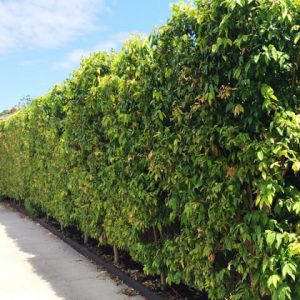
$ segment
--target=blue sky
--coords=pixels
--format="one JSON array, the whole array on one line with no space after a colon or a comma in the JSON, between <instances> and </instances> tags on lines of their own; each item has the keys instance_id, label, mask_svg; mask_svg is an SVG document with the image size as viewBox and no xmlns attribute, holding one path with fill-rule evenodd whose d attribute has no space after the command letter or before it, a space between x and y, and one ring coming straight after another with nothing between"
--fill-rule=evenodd
<instances>
[{"instance_id":1,"label":"blue sky","mask_svg":"<svg viewBox=\"0 0 300 300\"><path fill-rule=\"evenodd\" d=\"M27 95L34 97L45 93L55 84L61 82L66 78L79 66L80 58L88 53L101 50L119 49L130 34L141 33L148 34L156 27L164 24L171 14L170 3L178 1L164 0L0 0L0 110L11 108L18 103L21 98Z\"/></svg>"}]
</instances>

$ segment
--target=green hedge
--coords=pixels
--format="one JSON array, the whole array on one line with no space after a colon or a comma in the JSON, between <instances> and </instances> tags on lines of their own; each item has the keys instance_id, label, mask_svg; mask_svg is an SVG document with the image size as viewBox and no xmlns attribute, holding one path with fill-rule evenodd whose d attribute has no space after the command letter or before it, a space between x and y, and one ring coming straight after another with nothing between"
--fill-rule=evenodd
<instances>
[{"instance_id":1,"label":"green hedge","mask_svg":"<svg viewBox=\"0 0 300 300\"><path fill-rule=\"evenodd\" d=\"M143 264L145 272L152 274L165 274L168 283L183 283L207 292L211 299L300 299L300 178L298 172L300 168L300 116L299 112L300 86L300 4L299 0L213 0L197 0L194 6L182 4L174 6L172 16L167 23L144 40L137 38L130 40L119 53L97 53L84 60L71 78L56 86L46 95L36 99L31 105L0 124L0 194L25 201L29 207L37 207L58 220L63 226L74 225L87 235L98 239L101 244L108 244L128 251L135 260Z\"/></svg>"}]
</instances>

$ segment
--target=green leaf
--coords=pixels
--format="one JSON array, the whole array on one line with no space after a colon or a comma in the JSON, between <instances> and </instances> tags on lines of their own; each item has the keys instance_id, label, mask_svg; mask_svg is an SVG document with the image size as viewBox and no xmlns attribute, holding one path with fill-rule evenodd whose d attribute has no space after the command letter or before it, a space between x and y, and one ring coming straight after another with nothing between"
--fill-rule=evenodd
<instances>
[{"instance_id":1,"label":"green leaf","mask_svg":"<svg viewBox=\"0 0 300 300\"><path fill-rule=\"evenodd\" d=\"M255 55L253 60L255 60L253 61L257 64L260 58L260 55Z\"/></svg>"},{"instance_id":2,"label":"green leaf","mask_svg":"<svg viewBox=\"0 0 300 300\"><path fill-rule=\"evenodd\" d=\"M235 117L239 116L240 114L244 112L244 109L242 105L239 104L235 106L233 112Z\"/></svg>"},{"instance_id":3,"label":"green leaf","mask_svg":"<svg viewBox=\"0 0 300 300\"><path fill-rule=\"evenodd\" d=\"M292 166L292 170L296 173L300 170L300 162L299 161L295 161L297 162L294 162Z\"/></svg>"},{"instance_id":4,"label":"green leaf","mask_svg":"<svg viewBox=\"0 0 300 300\"><path fill-rule=\"evenodd\" d=\"M260 161L262 161L264 157L264 155L262 151L258 151L260 152L257 152L257 156Z\"/></svg>"},{"instance_id":5,"label":"green leaf","mask_svg":"<svg viewBox=\"0 0 300 300\"><path fill-rule=\"evenodd\" d=\"M277 274L273 274L275 275L270 276L267 283L269 288L271 288L272 286L276 288L277 288L279 281L280 283L280 278Z\"/></svg>"},{"instance_id":6,"label":"green leaf","mask_svg":"<svg viewBox=\"0 0 300 300\"><path fill-rule=\"evenodd\" d=\"M272 246L276 238L276 233L272 231L267 230L266 233L267 234L266 239L268 245L271 246Z\"/></svg>"},{"instance_id":7,"label":"green leaf","mask_svg":"<svg viewBox=\"0 0 300 300\"><path fill-rule=\"evenodd\" d=\"M300 201L299 201L295 203L294 204L292 208L294 212L298 215L300 215Z\"/></svg>"},{"instance_id":8,"label":"green leaf","mask_svg":"<svg viewBox=\"0 0 300 300\"><path fill-rule=\"evenodd\" d=\"M300 37L300 33L297 33L294 39L294 44L298 44L296 43L299 41Z\"/></svg>"},{"instance_id":9,"label":"green leaf","mask_svg":"<svg viewBox=\"0 0 300 300\"><path fill-rule=\"evenodd\" d=\"M289 247L290 252L293 256L300 255L300 243L296 242L294 242L290 244Z\"/></svg>"},{"instance_id":10,"label":"green leaf","mask_svg":"<svg viewBox=\"0 0 300 300\"><path fill-rule=\"evenodd\" d=\"M263 84L261 87L261 94L262 94L264 98L269 98L273 96L274 95L274 91L269 85Z\"/></svg>"},{"instance_id":11,"label":"green leaf","mask_svg":"<svg viewBox=\"0 0 300 300\"><path fill-rule=\"evenodd\" d=\"M279 233L276 233L276 246L275 244L276 249L279 249L282 243L283 238L283 234Z\"/></svg>"},{"instance_id":12,"label":"green leaf","mask_svg":"<svg viewBox=\"0 0 300 300\"><path fill-rule=\"evenodd\" d=\"M212 53L213 53L217 52L218 48L218 45L217 44L213 44L212 47Z\"/></svg>"},{"instance_id":13,"label":"green leaf","mask_svg":"<svg viewBox=\"0 0 300 300\"><path fill-rule=\"evenodd\" d=\"M288 274L293 280L294 281L295 281L295 277L296 269L295 265L291 263L287 263L283 266L282 271L283 278L287 278L286 277Z\"/></svg>"}]
</instances>

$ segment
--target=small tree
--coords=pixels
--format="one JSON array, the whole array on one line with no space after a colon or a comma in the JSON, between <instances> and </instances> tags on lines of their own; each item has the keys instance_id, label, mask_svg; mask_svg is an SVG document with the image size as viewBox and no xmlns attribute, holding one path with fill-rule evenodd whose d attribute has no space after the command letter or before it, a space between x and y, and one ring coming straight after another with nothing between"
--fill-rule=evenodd
<instances>
[{"instance_id":1,"label":"small tree","mask_svg":"<svg viewBox=\"0 0 300 300\"><path fill-rule=\"evenodd\" d=\"M30 105L31 104L33 99L30 95L27 95L21 98L16 106L17 109L21 109L26 107Z\"/></svg>"}]
</instances>

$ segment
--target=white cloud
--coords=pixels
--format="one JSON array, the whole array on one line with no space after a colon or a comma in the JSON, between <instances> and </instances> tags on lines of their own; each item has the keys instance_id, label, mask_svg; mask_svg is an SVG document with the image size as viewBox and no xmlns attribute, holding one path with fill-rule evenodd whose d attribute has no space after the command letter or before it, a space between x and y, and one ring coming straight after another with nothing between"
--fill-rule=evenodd
<instances>
[{"instance_id":1,"label":"white cloud","mask_svg":"<svg viewBox=\"0 0 300 300\"><path fill-rule=\"evenodd\" d=\"M120 32L114 35L109 39L97 44L90 49L89 50L83 49L75 49L68 53L66 58L62 61L56 63L55 66L61 68L70 68L74 67L79 64L82 58L88 56L92 53L94 53L100 51L110 51L111 49L115 49L121 46L130 36L134 34L135 33L124 32Z\"/></svg>"},{"instance_id":2,"label":"white cloud","mask_svg":"<svg viewBox=\"0 0 300 300\"><path fill-rule=\"evenodd\" d=\"M31 66L36 64L42 62L41 60L24 60L20 62L19 65L22 66Z\"/></svg>"},{"instance_id":3,"label":"white cloud","mask_svg":"<svg viewBox=\"0 0 300 300\"><path fill-rule=\"evenodd\" d=\"M83 57L87 56L89 53L88 51L81 49L74 49L76 50L72 50L69 54L68 52L67 56L64 61L60 61L55 63L55 66L61 68L69 68L79 63Z\"/></svg>"},{"instance_id":4,"label":"white cloud","mask_svg":"<svg viewBox=\"0 0 300 300\"><path fill-rule=\"evenodd\" d=\"M104 0L0 0L0 54L11 50L32 47L53 47L61 45L88 31L96 29L96 19L97 15L100 11L105 9L103 4Z\"/></svg>"}]
</instances>

